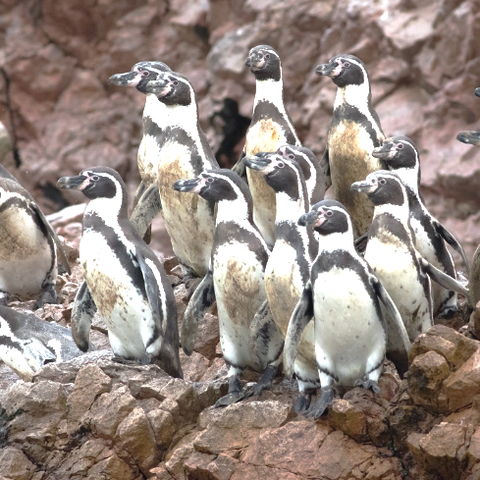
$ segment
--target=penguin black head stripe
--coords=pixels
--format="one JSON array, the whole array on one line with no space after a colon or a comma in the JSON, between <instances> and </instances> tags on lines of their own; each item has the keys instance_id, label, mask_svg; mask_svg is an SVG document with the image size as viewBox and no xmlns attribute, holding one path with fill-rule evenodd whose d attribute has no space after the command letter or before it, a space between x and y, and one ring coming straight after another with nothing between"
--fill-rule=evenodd
<instances>
[{"instance_id":1,"label":"penguin black head stripe","mask_svg":"<svg viewBox=\"0 0 480 480\"><path fill-rule=\"evenodd\" d=\"M265 45L258 45L250 50L247 58L245 64L255 76L257 80L263 80L272 79L278 82L281 78L281 63L280 58L276 51L271 46Z\"/></svg>"},{"instance_id":2,"label":"penguin black head stripe","mask_svg":"<svg viewBox=\"0 0 480 480\"><path fill-rule=\"evenodd\" d=\"M162 62L156 61L145 61L134 64L130 72L115 74L109 78L109 83L118 86L129 86L134 87L139 91L143 93L147 93L146 88L148 83L157 79L160 74L171 70L167 65Z\"/></svg>"},{"instance_id":3,"label":"penguin black head stripe","mask_svg":"<svg viewBox=\"0 0 480 480\"><path fill-rule=\"evenodd\" d=\"M386 204L397 205L403 205L407 200L405 188L400 179L397 175L391 172L380 170L381 171L374 172L368 175L365 181L356 182L352 184L351 189L355 191L366 193L375 206Z\"/></svg>"},{"instance_id":4,"label":"penguin black head stripe","mask_svg":"<svg viewBox=\"0 0 480 480\"><path fill-rule=\"evenodd\" d=\"M195 97L193 92L193 88L187 78L176 72L164 72L159 74L156 80L149 82L146 88L147 93L154 93L161 102L167 105L189 105Z\"/></svg>"},{"instance_id":5,"label":"penguin black head stripe","mask_svg":"<svg viewBox=\"0 0 480 480\"><path fill-rule=\"evenodd\" d=\"M312 225L315 231L322 235L327 235L333 233L344 233L352 229L351 222L346 209L340 202L333 200L324 200L314 205L309 213L302 215L298 221L299 225L305 226Z\"/></svg>"},{"instance_id":6,"label":"penguin black head stripe","mask_svg":"<svg viewBox=\"0 0 480 480\"><path fill-rule=\"evenodd\" d=\"M315 72L318 75L322 75L330 77L337 86L341 88L350 85L362 85L368 77L367 76L365 67L362 61L358 58L352 55L342 54L334 57L326 64L317 66Z\"/></svg>"}]
</instances>

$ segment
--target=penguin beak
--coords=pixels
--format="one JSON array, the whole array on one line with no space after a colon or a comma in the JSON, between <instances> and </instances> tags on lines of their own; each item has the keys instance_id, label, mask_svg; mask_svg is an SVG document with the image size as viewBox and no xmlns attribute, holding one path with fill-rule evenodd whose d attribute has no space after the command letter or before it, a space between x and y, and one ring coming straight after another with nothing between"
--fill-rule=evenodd
<instances>
[{"instance_id":1,"label":"penguin beak","mask_svg":"<svg viewBox=\"0 0 480 480\"><path fill-rule=\"evenodd\" d=\"M167 77L160 76L154 81L150 81L146 86L146 92L155 94L161 97L166 96L170 92L170 88L168 88L169 81Z\"/></svg>"},{"instance_id":2,"label":"penguin beak","mask_svg":"<svg viewBox=\"0 0 480 480\"><path fill-rule=\"evenodd\" d=\"M367 179L363 181L354 182L351 186L350 188L353 192L354 191L365 193L370 193L375 191L376 189L376 184L371 181Z\"/></svg>"},{"instance_id":3,"label":"penguin beak","mask_svg":"<svg viewBox=\"0 0 480 480\"><path fill-rule=\"evenodd\" d=\"M243 158L243 161L247 167L257 171L262 171L272 162L267 158L255 156L247 156Z\"/></svg>"},{"instance_id":4,"label":"penguin beak","mask_svg":"<svg viewBox=\"0 0 480 480\"><path fill-rule=\"evenodd\" d=\"M314 224L317 220L318 215L318 211L314 210L304 214L299 218L298 223L301 226L308 226Z\"/></svg>"},{"instance_id":5,"label":"penguin beak","mask_svg":"<svg viewBox=\"0 0 480 480\"><path fill-rule=\"evenodd\" d=\"M76 190L84 190L89 184L89 180L87 176L81 175L76 175L78 176L62 177L57 181L57 186L61 189L65 189L65 190L69 189Z\"/></svg>"},{"instance_id":6,"label":"penguin beak","mask_svg":"<svg viewBox=\"0 0 480 480\"><path fill-rule=\"evenodd\" d=\"M389 143L384 143L383 145L379 147L375 147L372 152L372 156L379 159L384 160L388 160L391 152L391 144Z\"/></svg>"},{"instance_id":7,"label":"penguin beak","mask_svg":"<svg viewBox=\"0 0 480 480\"><path fill-rule=\"evenodd\" d=\"M187 192L198 193L197 187L201 186L200 185L200 179L198 178L192 178L194 179L177 180L173 185L173 189L180 192Z\"/></svg>"},{"instance_id":8,"label":"penguin beak","mask_svg":"<svg viewBox=\"0 0 480 480\"><path fill-rule=\"evenodd\" d=\"M461 142L477 146L480 146L480 131L463 131L459 133L458 133L456 138Z\"/></svg>"},{"instance_id":9,"label":"penguin beak","mask_svg":"<svg viewBox=\"0 0 480 480\"><path fill-rule=\"evenodd\" d=\"M335 76L335 69L337 65L334 63L330 62L326 64L321 64L317 66L315 70L315 74L321 76L326 76L331 77Z\"/></svg>"},{"instance_id":10,"label":"penguin beak","mask_svg":"<svg viewBox=\"0 0 480 480\"><path fill-rule=\"evenodd\" d=\"M142 75L134 71L129 72L116 74L112 75L109 79L109 83L118 86L137 86L141 79Z\"/></svg>"},{"instance_id":11,"label":"penguin beak","mask_svg":"<svg viewBox=\"0 0 480 480\"><path fill-rule=\"evenodd\" d=\"M477 87L474 92L474 95L478 97L480 97L480 87Z\"/></svg>"}]
</instances>

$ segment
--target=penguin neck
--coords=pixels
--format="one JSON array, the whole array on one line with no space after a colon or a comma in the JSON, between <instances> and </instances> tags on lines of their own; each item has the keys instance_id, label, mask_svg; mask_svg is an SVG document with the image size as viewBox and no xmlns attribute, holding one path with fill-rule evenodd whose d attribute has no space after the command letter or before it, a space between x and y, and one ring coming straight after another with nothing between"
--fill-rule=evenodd
<instances>
[{"instance_id":1,"label":"penguin neck","mask_svg":"<svg viewBox=\"0 0 480 480\"><path fill-rule=\"evenodd\" d=\"M198 111L196 102L192 101L189 105L176 105L166 106L165 122L167 127L174 128L179 128L185 131L192 136L198 136L199 134Z\"/></svg>"},{"instance_id":2,"label":"penguin neck","mask_svg":"<svg viewBox=\"0 0 480 480\"><path fill-rule=\"evenodd\" d=\"M303 195L299 195L299 198L294 199L289 195L284 192L276 192L276 224L283 222L291 222L296 224L300 216L307 212L308 204Z\"/></svg>"},{"instance_id":3,"label":"penguin neck","mask_svg":"<svg viewBox=\"0 0 480 480\"><path fill-rule=\"evenodd\" d=\"M392 216L398 220L404 225L408 225L410 216L409 205L407 200L403 205L386 204L380 205L376 205L374 211L374 216L384 215L384 214Z\"/></svg>"},{"instance_id":4,"label":"penguin neck","mask_svg":"<svg viewBox=\"0 0 480 480\"><path fill-rule=\"evenodd\" d=\"M249 208L247 201L242 197L238 197L233 200L221 200L217 203L216 226L223 222L231 222L232 220L236 223L243 226L252 224L252 213Z\"/></svg>"},{"instance_id":5,"label":"penguin neck","mask_svg":"<svg viewBox=\"0 0 480 480\"><path fill-rule=\"evenodd\" d=\"M166 112L166 105L159 101L156 95L152 93L146 93L146 99L142 117L144 118L149 118L155 123L160 126L165 122Z\"/></svg>"},{"instance_id":6,"label":"penguin neck","mask_svg":"<svg viewBox=\"0 0 480 480\"><path fill-rule=\"evenodd\" d=\"M264 102L268 102L274 104L278 109L282 113L287 113L284 106L283 95L283 81L281 76L279 80L268 79L264 80L256 80L256 91L254 101L254 109L259 103Z\"/></svg>"},{"instance_id":7,"label":"penguin neck","mask_svg":"<svg viewBox=\"0 0 480 480\"><path fill-rule=\"evenodd\" d=\"M393 170L400 178L407 189L411 190L417 197L420 193L420 172L418 167L414 167L412 168L401 168Z\"/></svg>"},{"instance_id":8,"label":"penguin neck","mask_svg":"<svg viewBox=\"0 0 480 480\"><path fill-rule=\"evenodd\" d=\"M122 217L127 218L127 212L126 203L124 200L122 193L117 192L113 198L107 198L101 197L91 200L87 205L84 214L84 225L88 228L89 218L91 216L95 216L100 217L105 224L113 228L118 226Z\"/></svg>"},{"instance_id":9,"label":"penguin neck","mask_svg":"<svg viewBox=\"0 0 480 480\"><path fill-rule=\"evenodd\" d=\"M334 104L334 110L344 104L347 104L356 108L369 118L371 115L371 95L369 82L366 78L364 82L358 85L348 85L344 87L338 88Z\"/></svg>"},{"instance_id":10,"label":"penguin neck","mask_svg":"<svg viewBox=\"0 0 480 480\"><path fill-rule=\"evenodd\" d=\"M343 250L349 252L356 252L354 245L354 239L353 230L350 224L348 231L344 232L339 232L331 233L327 235L321 235L316 232L316 237L318 241L319 253L326 253L333 252L339 250Z\"/></svg>"}]
</instances>

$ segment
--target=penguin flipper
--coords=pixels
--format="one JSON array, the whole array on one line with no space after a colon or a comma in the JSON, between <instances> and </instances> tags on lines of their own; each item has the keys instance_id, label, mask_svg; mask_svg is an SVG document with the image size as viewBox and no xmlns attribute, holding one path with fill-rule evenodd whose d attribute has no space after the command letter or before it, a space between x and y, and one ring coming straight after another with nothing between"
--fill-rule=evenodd
<instances>
[{"instance_id":1,"label":"penguin flipper","mask_svg":"<svg viewBox=\"0 0 480 480\"><path fill-rule=\"evenodd\" d=\"M239 158L236 163L232 168L232 172L233 171L239 175L243 180L247 181L246 171L246 167L243 161L243 160L246 155L245 150L243 150Z\"/></svg>"},{"instance_id":2,"label":"penguin flipper","mask_svg":"<svg viewBox=\"0 0 480 480\"><path fill-rule=\"evenodd\" d=\"M322 157L320 164L324 172L325 176L325 190L327 190L332 184L331 177L331 173L329 157L329 152L328 148L326 148Z\"/></svg>"},{"instance_id":3,"label":"penguin flipper","mask_svg":"<svg viewBox=\"0 0 480 480\"><path fill-rule=\"evenodd\" d=\"M92 319L97 309L87 285L85 281L83 281L76 295L71 316L71 322L72 336L77 346L84 352L88 351L89 343L89 335Z\"/></svg>"},{"instance_id":4,"label":"penguin flipper","mask_svg":"<svg viewBox=\"0 0 480 480\"><path fill-rule=\"evenodd\" d=\"M438 234L460 255L465 266L467 273L468 278L470 274L470 265L464 250L462 246L455 236L441 224L435 220L433 223Z\"/></svg>"},{"instance_id":5,"label":"penguin flipper","mask_svg":"<svg viewBox=\"0 0 480 480\"><path fill-rule=\"evenodd\" d=\"M64 251L63 249L63 245L55 232L43 213L35 202L31 202L30 205L38 217L41 222L45 227L48 233L54 241L56 246L57 255L61 264L62 264L69 275L71 272L70 266Z\"/></svg>"},{"instance_id":6,"label":"penguin flipper","mask_svg":"<svg viewBox=\"0 0 480 480\"><path fill-rule=\"evenodd\" d=\"M215 296L213 278L213 273L211 269L209 269L191 297L186 309L184 316L181 333L181 343L185 354L190 355L192 354L199 322L203 319L205 313L209 306L213 304L215 300Z\"/></svg>"},{"instance_id":7,"label":"penguin flipper","mask_svg":"<svg viewBox=\"0 0 480 480\"><path fill-rule=\"evenodd\" d=\"M159 191L157 184L153 183L141 193L131 214L130 220L141 237L143 238L153 220L162 209L162 206ZM140 187L138 191L140 192Z\"/></svg>"},{"instance_id":8,"label":"penguin flipper","mask_svg":"<svg viewBox=\"0 0 480 480\"><path fill-rule=\"evenodd\" d=\"M284 372L286 376L291 378L293 375L294 367L294 363L298 346L302 333L306 326L313 316L313 293L311 284L309 281L302 293L292 314L289 323L285 340L284 353Z\"/></svg>"},{"instance_id":9,"label":"penguin flipper","mask_svg":"<svg viewBox=\"0 0 480 480\"><path fill-rule=\"evenodd\" d=\"M368 232L364 234L355 239L354 245L357 252L363 256L365 254L366 248L368 241Z\"/></svg>"}]
</instances>

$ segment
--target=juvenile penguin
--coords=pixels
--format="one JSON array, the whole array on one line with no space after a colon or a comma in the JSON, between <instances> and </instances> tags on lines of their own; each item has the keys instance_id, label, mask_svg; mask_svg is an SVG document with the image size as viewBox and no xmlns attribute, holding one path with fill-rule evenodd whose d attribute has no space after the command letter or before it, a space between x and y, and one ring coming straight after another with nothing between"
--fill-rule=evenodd
<instances>
[{"instance_id":1,"label":"juvenile penguin","mask_svg":"<svg viewBox=\"0 0 480 480\"><path fill-rule=\"evenodd\" d=\"M274 49L267 45L259 45L250 50L245 63L256 78L256 89L251 123L246 134L243 156L251 156L261 152L273 152L285 144L301 145L284 104L282 70L280 57ZM253 219L269 246L273 246L275 239L274 235L275 225L275 193L266 183L262 175L257 172L247 169L247 178L254 204Z\"/></svg>"},{"instance_id":2,"label":"juvenile penguin","mask_svg":"<svg viewBox=\"0 0 480 480\"><path fill-rule=\"evenodd\" d=\"M468 296L468 291L454 279L443 273L420 256L415 247L410 221L410 211L406 189L399 177L392 171L378 171L368 175L367 179L353 184L352 190L366 193L375 206L374 218L368 233L368 240L365 253L365 258L394 301L401 315L410 339L412 343L418 335L425 332L433 325L432 304L430 277L449 290L454 290ZM399 370L406 370L406 365L400 365Z\"/></svg>"},{"instance_id":3,"label":"juvenile penguin","mask_svg":"<svg viewBox=\"0 0 480 480\"><path fill-rule=\"evenodd\" d=\"M164 221L175 253L182 267L187 282L193 277L203 277L208 269L214 233L214 202L200 198L196 194L190 193L186 194L175 191L172 187L176 180L198 176L204 169L219 169L218 165L199 124L197 104L193 87L185 77L175 72L164 72L158 76L157 80L148 84L147 91L155 94L166 107L166 113L162 135L157 137L159 146L158 183Z\"/></svg>"},{"instance_id":4,"label":"juvenile penguin","mask_svg":"<svg viewBox=\"0 0 480 480\"><path fill-rule=\"evenodd\" d=\"M158 142L161 135L166 114L166 106L158 100L155 94L147 92L148 83L156 80L161 72L172 71L165 63L157 61L145 61L134 64L130 72L114 74L109 79L109 83L117 86L134 87L140 92L146 95L145 104L142 117L143 129L143 135L137 152L137 162L141 180L134 197L133 203L134 209L130 218L142 237L148 231L151 222L161 209L161 206L157 183L159 156L159 146Z\"/></svg>"},{"instance_id":5,"label":"juvenile penguin","mask_svg":"<svg viewBox=\"0 0 480 480\"><path fill-rule=\"evenodd\" d=\"M371 222L373 215L373 205L365 198L360 198L350 191L350 187L353 182L363 180L370 173L377 170L386 168L382 161L372 156L372 150L382 144L384 137L378 116L372 105L370 85L366 69L362 61L355 56L343 54L334 57L326 64L317 65L315 72L318 75L328 76L338 88L334 104L332 121L328 131L326 150L324 156L325 160L329 165L334 197L346 207L351 216L356 237L365 234Z\"/></svg>"},{"instance_id":6,"label":"juvenile penguin","mask_svg":"<svg viewBox=\"0 0 480 480\"><path fill-rule=\"evenodd\" d=\"M80 243L80 260L85 280L77 294L72 315L72 331L75 342L84 352L88 348L91 319L97 309L107 324L109 340L114 353L119 359L136 360L146 363L157 363L170 375L182 378L182 371L180 362L176 303L172 287L163 267L156 256L139 235L127 216L128 199L125 184L117 171L107 167L94 167L83 171L77 176L63 177L57 182L58 188L80 190L90 200L84 212L82 237Z\"/></svg>"},{"instance_id":7,"label":"juvenile penguin","mask_svg":"<svg viewBox=\"0 0 480 480\"><path fill-rule=\"evenodd\" d=\"M24 299L37 298L35 309L47 303L55 303L57 298L55 286L57 277L57 256L69 274L70 268L60 241L39 207L33 198L4 167L0 165L0 303L7 304L9 295L14 295Z\"/></svg>"},{"instance_id":8,"label":"juvenile penguin","mask_svg":"<svg viewBox=\"0 0 480 480\"><path fill-rule=\"evenodd\" d=\"M211 259L211 268L198 287L192 297L186 311L182 328L182 343L185 353L191 354L199 321L203 318L204 311L216 298L218 313L221 347L225 362L228 366L229 386L228 394L217 402L216 406L224 406L245 398L240 379L242 371L248 366L258 371L266 369L264 374L271 378L280 362L283 345L283 338L272 320L264 322L262 349L254 352L253 344L259 345L251 331L251 326L257 312L271 318L267 308L264 280L265 269L269 256L269 249L253 221L252 214L252 199L246 183L233 171L225 169L205 171L193 179L177 181L173 186L177 191L197 194L210 201L217 202L217 210L215 236Z\"/></svg>"},{"instance_id":9,"label":"juvenile penguin","mask_svg":"<svg viewBox=\"0 0 480 480\"><path fill-rule=\"evenodd\" d=\"M352 224L348 213L343 205L333 200L325 200L316 204L310 212L300 217L299 224L305 226L312 225L319 238L319 251L311 270L311 276L292 315L285 342L285 373L290 376L293 370L293 363L297 352L300 336L310 320L314 317L315 353L322 390L320 399L307 415L321 416L333 399L336 389L339 393L359 385L379 393L378 380L382 371L386 352L387 328L380 305L383 304L391 315L398 333L402 339L405 353L410 349L410 343L399 313L390 297L367 263L355 250Z\"/></svg>"},{"instance_id":10,"label":"juvenile penguin","mask_svg":"<svg viewBox=\"0 0 480 480\"><path fill-rule=\"evenodd\" d=\"M43 320L32 313L18 311L8 307L0 306L0 359L25 381L31 381L33 377L45 364L53 362L63 362L83 354L72 339L71 330L56 323Z\"/></svg>"},{"instance_id":11,"label":"juvenile penguin","mask_svg":"<svg viewBox=\"0 0 480 480\"><path fill-rule=\"evenodd\" d=\"M373 151L373 156L386 162L388 168L396 173L405 185L408 197L410 210L410 222L414 235L415 247L422 257L451 277L456 278L455 266L451 255L446 247L445 241L452 246L461 256L466 266L468 273L468 262L463 248L455 237L428 212L420 192L420 160L418 151L410 138L403 136L396 136L386 140L382 147L376 147ZM458 310L457 303L457 295L455 291L445 289L435 282L432 287L435 314L449 315Z\"/></svg>"}]
</instances>

